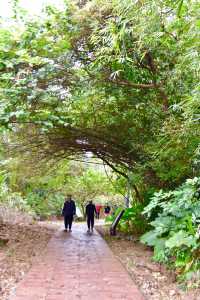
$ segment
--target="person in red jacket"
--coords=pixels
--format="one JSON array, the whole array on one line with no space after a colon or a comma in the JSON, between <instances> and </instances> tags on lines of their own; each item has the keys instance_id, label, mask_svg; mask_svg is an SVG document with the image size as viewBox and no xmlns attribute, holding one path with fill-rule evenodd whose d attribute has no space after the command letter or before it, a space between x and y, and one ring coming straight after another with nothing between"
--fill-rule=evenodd
<instances>
[{"instance_id":1,"label":"person in red jacket","mask_svg":"<svg viewBox=\"0 0 200 300\"><path fill-rule=\"evenodd\" d=\"M96 205L96 211L97 213L96 214L98 220L100 216L101 207L103 206L99 205Z\"/></svg>"}]
</instances>

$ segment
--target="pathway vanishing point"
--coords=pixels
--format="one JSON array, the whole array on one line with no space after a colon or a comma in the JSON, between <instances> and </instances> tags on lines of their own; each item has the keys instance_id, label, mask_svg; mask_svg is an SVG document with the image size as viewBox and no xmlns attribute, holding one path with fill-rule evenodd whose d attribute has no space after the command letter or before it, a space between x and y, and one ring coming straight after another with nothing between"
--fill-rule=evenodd
<instances>
[{"instance_id":1,"label":"pathway vanishing point","mask_svg":"<svg viewBox=\"0 0 200 300\"><path fill-rule=\"evenodd\" d=\"M15 295L12 295L9 300L99 300L144 300L142 295L132 280L127 272L121 264L114 256L104 240L100 236L96 231L91 235L87 235L85 225L81 224L73 224L73 233L64 232L63 230L59 230L50 241L43 256L37 259L28 273L20 283L18 284Z\"/></svg>"}]
</instances>

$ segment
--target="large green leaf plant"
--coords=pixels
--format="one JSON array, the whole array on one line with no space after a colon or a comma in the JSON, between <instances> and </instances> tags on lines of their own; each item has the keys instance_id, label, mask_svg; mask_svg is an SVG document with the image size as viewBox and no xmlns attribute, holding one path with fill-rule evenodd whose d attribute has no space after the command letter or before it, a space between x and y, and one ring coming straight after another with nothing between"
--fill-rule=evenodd
<instances>
[{"instance_id":1,"label":"large green leaf plant","mask_svg":"<svg viewBox=\"0 0 200 300\"><path fill-rule=\"evenodd\" d=\"M190 277L195 274L200 267L199 249L200 245L199 233L200 225L200 178L195 177L194 179L189 179L176 190L168 192L160 191L154 194L151 201L148 206L146 206L143 212L149 219L152 230L144 234L141 238L142 243L144 243L154 248L154 254L153 258L157 261L162 263L166 263L175 268L178 276L181 279Z\"/></svg>"}]
</instances>

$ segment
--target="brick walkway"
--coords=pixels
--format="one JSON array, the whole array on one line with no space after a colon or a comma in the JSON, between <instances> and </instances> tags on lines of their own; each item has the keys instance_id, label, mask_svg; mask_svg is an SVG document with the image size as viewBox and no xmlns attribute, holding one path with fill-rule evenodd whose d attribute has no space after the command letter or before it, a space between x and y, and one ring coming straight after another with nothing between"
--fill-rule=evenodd
<instances>
[{"instance_id":1,"label":"brick walkway","mask_svg":"<svg viewBox=\"0 0 200 300\"><path fill-rule=\"evenodd\" d=\"M47 247L45 255L38 259L37 263L33 265L30 271L20 283L17 288L16 295L11 296L10 300L101 300L145 300L124 268L116 259L102 238L96 232L92 235L87 235L85 225L78 224L74 224L72 233L67 233L59 230L50 241Z\"/></svg>"}]
</instances>

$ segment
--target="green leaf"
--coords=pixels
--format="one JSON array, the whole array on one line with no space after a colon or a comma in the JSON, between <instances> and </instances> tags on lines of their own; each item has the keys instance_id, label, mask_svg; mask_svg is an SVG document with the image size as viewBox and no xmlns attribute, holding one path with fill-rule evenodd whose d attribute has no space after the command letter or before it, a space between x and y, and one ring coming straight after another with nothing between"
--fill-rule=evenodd
<instances>
[{"instance_id":1,"label":"green leaf","mask_svg":"<svg viewBox=\"0 0 200 300\"><path fill-rule=\"evenodd\" d=\"M188 233L182 230L180 230L180 231L173 234L166 242L166 247L170 248L171 249L176 247L180 247L184 245L188 247L194 247L196 244L197 239L193 236L192 235L188 235Z\"/></svg>"},{"instance_id":2,"label":"green leaf","mask_svg":"<svg viewBox=\"0 0 200 300\"><path fill-rule=\"evenodd\" d=\"M153 231L150 231L142 235L140 239L141 242L150 246L154 246L158 243L159 239L159 235L156 231L152 230Z\"/></svg>"}]
</instances>

